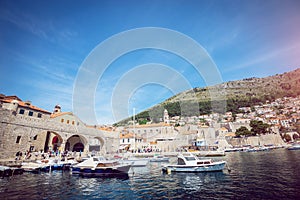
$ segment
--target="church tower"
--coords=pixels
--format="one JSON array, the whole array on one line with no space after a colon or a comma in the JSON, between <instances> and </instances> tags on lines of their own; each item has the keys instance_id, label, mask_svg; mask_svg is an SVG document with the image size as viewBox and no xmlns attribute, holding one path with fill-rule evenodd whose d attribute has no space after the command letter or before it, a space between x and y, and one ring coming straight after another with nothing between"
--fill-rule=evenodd
<instances>
[{"instance_id":1,"label":"church tower","mask_svg":"<svg viewBox=\"0 0 300 200\"><path fill-rule=\"evenodd\" d=\"M57 104L54 108L53 114L60 113L61 111L61 106Z\"/></svg>"},{"instance_id":2,"label":"church tower","mask_svg":"<svg viewBox=\"0 0 300 200\"><path fill-rule=\"evenodd\" d=\"M164 110L164 115L163 120L164 118L164 123L169 124L169 117L167 109Z\"/></svg>"}]
</instances>

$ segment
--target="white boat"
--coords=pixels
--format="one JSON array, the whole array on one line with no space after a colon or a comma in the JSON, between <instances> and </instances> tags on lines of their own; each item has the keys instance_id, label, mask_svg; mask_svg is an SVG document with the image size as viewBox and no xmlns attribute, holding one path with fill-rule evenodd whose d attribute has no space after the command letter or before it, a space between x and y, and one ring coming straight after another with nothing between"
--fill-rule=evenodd
<instances>
[{"instance_id":1,"label":"white boat","mask_svg":"<svg viewBox=\"0 0 300 200\"><path fill-rule=\"evenodd\" d=\"M49 171L50 169L50 165L48 163L44 163L39 161L35 162L23 162L21 168L26 172L39 173L37 172L44 171Z\"/></svg>"},{"instance_id":2,"label":"white boat","mask_svg":"<svg viewBox=\"0 0 300 200\"><path fill-rule=\"evenodd\" d=\"M131 162L133 167L142 167L147 166L148 162L149 164L149 159L147 158L130 157L129 157L127 158L123 158L122 162Z\"/></svg>"},{"instance_id":3,"label":"white boat","mask_svg":"<svg viewBox=\"0 0 300 200\"><path fill-rule=\"evenodd\" d=\"M55 158L53 159L45 159L40 162L42 162L47 164L50 165L51 170L69 170L71 166L76 164L78 163L77 161L73 159L67 160L68 159L63 160Z\"/></svg>"},{"instance_id":4,"label":"white boat","mask_svg":"<svg viewBox=\"0 0 300 200\"><path fill-rule=\"evenodd\" d=\"M166 157L162 155L155 155L152 157L150 157L150 162L169 162L169 157Z\"/></svg>"},{"instance_id":5,"label":"white boat","mask_svg":"<svg viewBox=\"0 0 300 200\"><path fill-rule=\"evenodd\" d=\"M293 144L293 145L287 148L289 150L300 150L300 144Z\"/></svg>"},{"instance_id":6,"label":"white boat","mask_svg":"<svg viewBox=\"0 0 300 200\"><path fill-rule=\"evenodd\" d=\"M172 164L163 166L162 170L167 173L174 172L204 172L221 171L225 168L226 161L220 161L214 162L210 159L200 159L196 156L191 153L187 153L185 154L179 154L178 156L178 160L177 164Z\"/></svg>"},{"instance_id":7,"label":"white boat","mask_svg":"<svg viewBox=\"0 0 300 200\"><path fill-rule=\"evenodd\" d=\"M71 167L72 173L75 174L79 174L85 176L102 176L121 175L128 174L128 172L131 166L131 163L120 162L117 160L107 160L106 158L102 157L92 157L78 164Z\"/></svg>"}]
</instances>

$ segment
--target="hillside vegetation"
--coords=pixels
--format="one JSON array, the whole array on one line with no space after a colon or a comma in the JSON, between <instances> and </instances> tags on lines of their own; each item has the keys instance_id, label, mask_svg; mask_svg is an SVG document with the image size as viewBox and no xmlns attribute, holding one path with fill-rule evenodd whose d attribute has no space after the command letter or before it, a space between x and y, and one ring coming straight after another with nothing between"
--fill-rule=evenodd
<instances>
[{"instance_id":1,"label":"hillside vegetation","mask_svg":"<svg viewBox=\"0 0 300 200\"><path fill-rule=\"evenodd\" d=\"M239 107L251 106L266 102L267 100L272 101L278 98L290 96L293 97L300 95L300 68L296 69L297 70L263 78L256 78L254 77L236 81L231 81L216 85L201 88L199 87L188 90L178 94L157 105L142 112L136 115L137 119L144 122L151 119L152 121L157 122L162 118L163 110L167 109L170 116L192 116L202 114L208 114L212 112L212 104L214 108L219 104L222 108L222 104L226 103L226 110L220 110L220 112L230 111L234 113L238 112ZM116 125L125 125L133 118L127 118L115 124ZM219 98L215 97L219 94ZM183 107L188 104L190 106ZM180 112L184 109L184 113Z\"/></svg>"}]
</instances>

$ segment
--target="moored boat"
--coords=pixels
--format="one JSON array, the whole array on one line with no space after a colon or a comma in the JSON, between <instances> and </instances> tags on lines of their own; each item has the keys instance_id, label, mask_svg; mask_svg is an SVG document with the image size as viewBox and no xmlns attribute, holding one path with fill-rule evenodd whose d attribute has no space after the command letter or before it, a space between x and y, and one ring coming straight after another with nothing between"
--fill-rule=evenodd
<instances>
[{"instance_id":1,"label":"moored boat","mask_svg":"<svg viewBox=\"0 0 300 200\"><path fill-rule=\"evenodd\" d=\"M142 167L147 166L150 160L148 159L150 158L136 157L133 156L129 155L131 156L126 156L121 159L120 160L121 163L126 163L130 162L133 167Z\"/></svg>"},{"instance_id":2,"label":"moored boat","mask_svg":"<svg viewBox=\"0 0 300 200\"><path fill-rule=\"evenodd\" d=\"M24 171L25 172L39 173L41 171L49 171L50 169L50 165L46 163L38 162L23 162L21 167Z\"/></svg>"},{"instance_id":3,"label":"moored boat","mask_svg":"<svg viewBox=\"0 0 300 200\"><path fill-rule=\"evenodd\" d=\"M178 160L177 164L172 164L163 166L162 171L167 173L172 172L204 172L221 171L225 168L226 161L220 161L214 162L210 159L200 159L196 156L191 153L188 154L179 154L178 156Z\"/></svg>"},{"instance_id":4,"label":"moored boat","mask_svg":"<svg viewBox=\"0 0 300 200\"><path fill-rule=\"evenodd\" d=\"M0 166L0 176L1 178L11 176L12 175L12 171L9 167L5 166Z\"/></svg>"},{"instance_id":5,"label":"moored boat","mask_svg":"<svg viewBox=\"0 0 300 200\"><path fill-rule=\"evenodd\" d=\"M51 170L69 170L71 166L76 164L78 163L77 161L73 159L69 160L62 160L64 161L57 159L51 159L47 160L44 160L44 162L49 164L51 168Z\"/></svg>"},{"instance_id":6,"label":"moored boat","mask_svg":"<svg viewBox=\"0 0 300 200\"><path fill-rule=\"evenodd\" d=\"M155 155L152 157L150 157L150 162L169 162L169 157L166 157L162 155Z\"/></svg>"},{"instance_id":7,"label":"moored boat","mask_svg":"<svg viewBox=\"0 0 300 200\"><path fill-rule=\"evenodd\" d=\"M300 144L296 143L297 144L294 144L286 149L290 150L300 150Z\"/></svg>"},{"instance_id":8,"label":"moored boat","mask_svg":"<svg viewBox=\"0 0 300 200\"><path fill-rule=\"evenodd\" d=\"M131 166L131 163L126 163L124 162L122 163L117 160L107 160L106 158L102 157L92 157L78 164L71 167L72 173L75 174L79 174L85 176L106 176L117 175L128 174L128 172Z\"/></svg>"},{"instance_id":9,"label":"moored boat","mask_svg":"<svg viewBox=\"0 0 300 200\"><path fill-rule=\"evenodd\" d=\"M0 166L0 176L1 178L6 177L12 176L15 175L23 174L23 169L15 167Z\"/></svg>"}]
</instances>

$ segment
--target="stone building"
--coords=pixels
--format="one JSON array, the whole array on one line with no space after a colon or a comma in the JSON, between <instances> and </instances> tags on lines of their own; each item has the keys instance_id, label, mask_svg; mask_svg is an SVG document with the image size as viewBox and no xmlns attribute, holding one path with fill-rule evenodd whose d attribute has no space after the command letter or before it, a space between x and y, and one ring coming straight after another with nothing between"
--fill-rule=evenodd
<instances>
[{"instance_id":1,"label":"stone building","mask_svg":"<svg viewBox=\"0 0 300 200\"><path fill-rule=\"evenodd\" d=\"M70 112L61 112L61 109L59 105L55 106L53 113L34 106L28 101L23 102L21 99L16 96L8 96L0 95L0 158L12 158L19 151L23 152L30 151L41 151L45 152L52 151L70 151L87 153L92 151L96 151L100 153L116 152L119 146L118 133L111 131L105 131L101 130L95 126L88 126L72 113Z\"/></svg>"},{"instance_id":2,"label":"stone building","mask_svg":"<svg viewBox=\"0 0 300 200\"><path fill-rule=\"evenodd\" d=\"M136 149L138 149L142 151L147 151L147 149L151 149L154 151L169 152L176 151L177 148L183 145L187 145L185 137L176 130L175 127L167 123L163 122L161 123L149 124L141 125L129 126L123 129L131 133L134 133L137 138L142 138L142 140L138 140L135 145ZM165 117L167 112L164 112ZM169 119L167 118L163 118L167 120Z\"/></svg>"}]
</instances>

